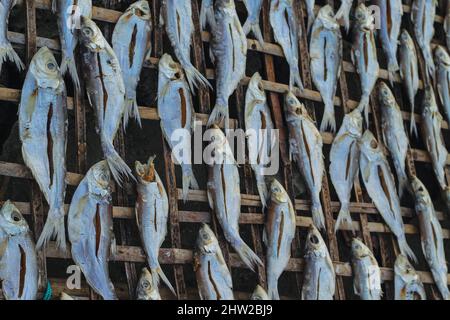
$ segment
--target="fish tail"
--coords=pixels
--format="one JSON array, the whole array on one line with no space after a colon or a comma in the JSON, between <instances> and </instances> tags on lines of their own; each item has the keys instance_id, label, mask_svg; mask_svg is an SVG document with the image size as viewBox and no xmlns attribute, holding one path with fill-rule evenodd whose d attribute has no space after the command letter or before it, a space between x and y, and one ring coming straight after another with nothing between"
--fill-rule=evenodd
<instances>
[{"instance_id":1,"label":"fish tail","mask_svg":"<svg viewBox=\"0 0 450 320\"><path fill-rule=\"evenodd\" d=\"M329 127L331 132L335 132L336 130L336 124L333 101L329 101L325 103L325 105L324 112L320 128L320 131L324 132L325 131L326 131Z\"/></svg>"},{"instance_id":2,"label":"fish tail","mask_svg":"<svg viewBox=\"0 0 450 320\"><path fill-rule=\"evenodd\" d=\"M38 240L36 246L38 250L46 246L48 242L52 237L56 236L56 243L61 252L66 252L67 247L66 244L66 239L64 217L64 207L53 208L51 207L48 213L46 222Z\"/></svg>"},{"instance_id":3,"label":"fish tail","mask_svg":"<svg viewBox=\"0 0 450 320\"><path fill-rule=\"evenodd\" d=\"M410 189L409 180L405 172L402 172L404 173L398 175L398 184L399 182L398 193L400 199L401 199L403 195L403 191L407 190L408 191L412 190Z\"/></svg>"},{"instance_id":4,"label":"fish tail","mask_svg":"<svg viewBox=\"0 0 450 320\"><path fill-rule=\"evenodd\" d=\"M184 165L182 168L182 193L183 201L186 202L188 197L189 189L189 188L197 190L199 189L199 186L197 181L195 177L191 166L189 165Z\"/></svg>"},{"instance_id":5,"label":"fish tail","mask_svg":"<svg viewBox=\"0 0 450 320\"><path fill-rule=\"evenodd\" d=\"M111 142L107 141L102 141L102 145L104 150L104 154L107 161L110 169L115 181L121 186L123 183L123 178L127 176L135 180L134 175L133 177L132 171L120 156L114 148Z\"/></svg>"},{"instance_id":6,"label":"fish tail","mask_svg":"<svg viewBox=\"0 0 450 320\"><path fill-rule=\"evenodd\" d=\"M335 225L335 233L339 230L340 226L344 224L350 226L351 230L354 231L351 215L348 206L348 204L341 204L341 206Z\"/></svg>"},{"instance_id":7,"label":"fish tail","mask_svg":"<svg viewBox=\"0 0 450 320\"><path fill-rule=\"evenodd\" d=\"M263 209L266 208L267 204L267 200L269 197L268 193L269 194L266 183L265 184L264 176L257 175L256 178L258 193L259 193Z\"/></svg>"},{"instance_id":8,"label":"fish tail","mask_svg":"<svg viewBox=\"0 0 450 320\"><path fill-rule=\"evenodd\" d=\"M246 35L248 35L248 34L251 30L252 32L258 41L261 46L263 47L265 43L258 21L252 21L249 17L244 24L243 26L243 30Z\"/></svg>"},{"instance_id":9,"label":"fish tail","mask_svg":"<svg viewBox=\"0 0 450 320\"><path fill-rule=\"evenodd\" d=\"M263 266L263 262L262 261L255 253L242 239L239 235L236 235L234 241L231 241L232 244L238 244L233 246L236 251L246 266L250 268L252 271L256 271L255 270L256 265Z\"/></svg>"},{"instance_id":10,"label":"fish tail","mask_svg":"<svg viewBox=\"0 0 450 320\"><path fill-rule=\"evenodd\" d=\"M157 262L157 266L155 268L151 268L151 273L153 282L156 288L157 286L158 288L159 280L159 279L163 279L162 280L173 294L177 297L176 291L175 290L170 282L162 270L162 269L160 266L159 262Z\"/></svg>"},{"instance_id":11,"label":"fish tail","mask_svg":"<svg viewBox=\"0 0 450 320\"><path fill-rule=\"evenodd\" d=\"M320 230L325 229L325 223L323 211L320 199L318 199L312 201L312 205L311 209L312 213L312 217L314 225Z\"/></svg>"},{"instance_id":12,"label":"fish tail","mask_svg":"<svg viewBox=\"0 0 450 320\"><path fill-rule=\"evenodd\" d=\"M369 95L363 94L361 98L360 102L357 108L361 112L365 111L364 112L366 124L367 127L369 127Z\"/></svg>"},{"instance_id":13,"label":"fish tail","mask_svg":"<svg viewBox=\"0 0 450 320\"><path fill-rule=\"evenodd\" d=\"M62 75L63 75L68 71L75 86L78 91L80 88L80 82L76 66L75 59L72 55L68 55L64 54L63 58L62 58L60 70Z\"/></svg>"},{"instance_id":14,"label":"fish tail","mask_svg":"<svg viewBox=\"0 0 450 320\"><path fill-rule=\"evenodd\" d=\"M410 127L410 134L413 135L418 136L418 132L416 124L414 109L415 109L414 100L414 98L412 98L411 101L411 110Z\"/></svg>"},{"instance_id":15,"label":"fish tail","mask_svg":"<svg viewBox=\"0 0 450 320\"><path fill-rule=\"evenodd\" d=\"M315 15L313 9L309 9L311 10L308 10L308 18L307 27L307 31L308 35L310 33L315 19Z\"/></svg>"},{"instance_id":16,"label":"fish tail","mask_svg":"<svg viewBox=\"0 0 450 320\"><path fill-rule=\"evenodd\" d=\"M23 63L18 55L13 48L11 44L11 43L8 42L3 44L0 46L0 73L1 71L2 64L8 60L15 63L16 67L20 71L24 70L25 67Z\"/></svg>"},{"instance_id":17,"label":"fish tail","mask_svg":"<svg viewBox=\"0 0 450 320\"><path fill-rule=\"evenodd\" d=\"M191 91L194 91L194 88L198 88L200 86L204 88L208 87L212 89L211 85L208 81L191 63L187 63L183 68L184 68L186 75Z\"/></svg>"},{"instance_id":18,"label":"fish tail","mask_svg":"<svg viewBox=\"0 0 450 320\"><path fill-rule=\"evenodd\" d=\"M136 97L127 97L126 102L126 104L123 119L123 125L124 131L127 126L130 118L134 118L138 124L141 129L142 127L141 119L137 102Z\"/></svg>"},{"instance_id":19,"label":"fish tail","mask_svg":"<svg viewBox=\"0 0 450 320\"><path fill-rule=\"evenodd\" d=\"M300 75L299 67L297 62L290 64L290 79L289 86L290 90L292 90L295 84L299 87L300 91L303 91L304 89L302 81Z\"/></svg>"},{"instance_id":20,"label":"fish tail","mask_svg":"<svg viewBox=\"0 0 450 320\"><path fill-rule=\"evenodd\" d=\"M216 105L212 111L208 120L207 125L209 127L215 124L217 125L221 123L224 119L225 121L225 128L228 129L229 127L229 115L228 106L215 104Z\"/></svg>"},{"instance_id":21,"label":"fish tail","mask_svg":"<svg viewBox=\"0 0 450 320\"><path fill-rule=\"evenodd\" d=\"M398 238L398 243L400 251L402 254L410 258L413 262L417 263L417 259L414 253L410 247L409 246L403 233L403 236Z\"/></svg>"},{"instance_id":22,"label":"fish tail","mask_svg":"<svg viewBox=\"0 0 450 320\"><path fill-rule=\"evenodd\" d=\"M268 275L268 283L267 281L268 288L267 293L271 300L280 300L278 289L278 283L277 279L274 278L273 275L271 276Z\"/></svg>"},{"instance_id":23,"label":"fish tail","mask_svg":"<svg viewBox=\"0 0 450 320\"><path fill-rule=\"evenodd\" d=\"M214 18L214 14L212 0L203 0L201 4L200 15L199 19L200 21L200 25L202 30L205 31L207 23L209 23L212 28L211 23L214 21L210 21Z\"/></svg>"},{"instance_id":24,"label":"fish tail","mask_svg":"<svg viewBox=\"0 0 450 320\"><path fill-rule=\"evenodd\" d=\"M395 73L399 70L399 66L397 61L395 60L397 59L390 59L389 63L388 64L388 78L389 80L392 87L395 79ZM393 60L395 61L392 61Z\"/></svg>"}]
</instances>

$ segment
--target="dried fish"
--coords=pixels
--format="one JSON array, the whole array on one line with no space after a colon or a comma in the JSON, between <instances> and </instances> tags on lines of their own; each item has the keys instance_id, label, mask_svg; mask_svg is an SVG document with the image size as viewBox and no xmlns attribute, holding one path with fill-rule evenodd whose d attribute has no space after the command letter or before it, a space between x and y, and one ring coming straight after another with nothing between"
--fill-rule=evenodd
<instances>
[{"instance_id":1,"label":"dried fish","mask_svg":"<svg viewBox=\"0 0 450 320\"><path fill-rule=\"evenodd\" d=\"M8 60L14 63L19 71L26 69L20 58L14 50L8 38L8 22L10 13L12 9L18 2L18 0L1 0L0 3L0 74L3 63Z\"/></svg>"},{"instance_id":2,"label":"dried fish","mask_svg":"<svg viewBox=\"0 0 450 320\"><path fill-rule=\"evenodd\" d=\"M395 300L426 300L426 296L424 286L415 270L412 265L405 256L400 254L397 257L394 268L395 276L394 275L395 296Z\"/></svg>"},{"instance_id":3,"label":"dried fish","mask_svg":"<svg viewBox=\"0 0 450 320\"><path fill-rule=\"evenodd\" d=\"M138 282L136 290L136 296L137 300L161 300L161 298L158 287L154 282L153 272L146 268L142 268L141 275Z\"/></svg>"},{"instance_id":4,"label":"dried fish","mask_svg":"<svg viewBox=\"0 0 450 320\"><path fill-rule=\"evenodd\" d=\"M243 0L245 5L247 9L248 16L246 21L243 26L244 34L248 35L250 31L252 32L259 42L261 46L264 46L264 39L260 27L259 22L259 18L263 2L263 0Z\"/></svg>"},{"instance_id":5,"label":"dried fish","mask_svg":"<svg viewBox=\"0 0 450 320\"><path fill-rule=\"evenodd\" d=\"M450 123L450 57L445 48L439 45L435 49L436 72L437 88L440 100L448 120Z\"/></svg>"}]
</instances>

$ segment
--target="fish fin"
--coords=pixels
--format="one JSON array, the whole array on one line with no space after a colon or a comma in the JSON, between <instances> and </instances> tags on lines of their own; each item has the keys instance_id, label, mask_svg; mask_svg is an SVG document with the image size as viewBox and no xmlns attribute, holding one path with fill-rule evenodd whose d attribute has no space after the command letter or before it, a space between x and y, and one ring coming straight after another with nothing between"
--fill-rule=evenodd
<instances>
[{"instance_id":1,"label":"fish fin","mask_svg":"<svg viewBox=\"0 0 450 320\"><path fill-rule=\"evenodd\" d=\"M399 199L401 199L403 195L403 191L406 190L411 192L411 194L413 194L411 188L409 184L409 180L408 178L405 172L405 174L399 175L397 176L398 180L398 185L399 183L398 189Z\"/></svg>"},{"instance_id":2,"label":"fish fin","mask_svg":"<svg viewBox=\"0 0 450 320\"><path fill-rule=\"evenodd\" d=\"M363 95L357 108L360 112L364 112L365 119L367 129L369 126L369 96L363 94Z\"/></svg>"},{"instance_id":3,"label":"fish fin","mask_svg":"<svg viewBox=\"0 0 450 320\"><path fill-rule=\"evenodd\" d=\"M363 173L363 178L364 182L368 182L369 179L371 174L371 169L370 164L368 164L365 169L364 171L363 169L362 175Z\"/></svg>"},{"instance_id":4,"label":"fish fin","mask_svg":"<svg viewBox=\"0 0 450 320\"><path fill-rule=\"evenodd\" d=\"M211 209L214 209L214 202L213 198L214 199L211 193L212 192L211 189L214 188L212 184L213 183L208 183L207 186L207 195L208 203Z\"/></svg>"},{"instance_id":5,"label":"fish fin","mask_svg":"<svg viewBox=\"0 0 450 320\"><path fill-rule=\"evenodd\" d=\"M351 229L354 233L354 227L353 227L351 215L348 206L348 204L344 205L345 204L341 204L341 206L337 219L335 223L335 233L337 232L341 225L346 224L344 225L350 226Z\"/></svg>"},{"instance_id":6,"label":"fish fin","mask_svg":"<svg viewBox=\"0 0 450 320\"><path fill-rule=\"evenodd\" d=\"M117 248L117 241L114 233L112 229L110 231L111 237L110 254L111 257L115 257L116 256L118 251Z\"/></svg>"},{"instance_id":7,"label":"fish fin","mask_svg":"<svg viewBox=\"0 0 450 320\"><path fill-rule=\"evenodd\" d=\"M63 207L58 208L50 208L48 213L46 222L37 242L36 246L38 250L47 245L48 241L54 236L56 236L56 241L57 247L61 252L65 253L67 248L66 243L65 225L64 220L64 216L65 212Z\"/></svg>"},{"instance_id":8,"label":"fish fin","mask_svg":"<svg viewBox=\"0 0 450 320\"><path fill-rule=\"evenodd\" d=\"M201 3L200 14L199 21L200 19L200 24L202 31L205 31L207 23L211 27L209 28L214 29L215 28L214 13L213 7L212 0L203 0Z\"/></svg>"},{"instance_id":9,"label":"fish fin","mask_svg":"<svg viewBox=\"0 0 450 320\"><path fill-rule=\"evenodd\" d=\"M307 34L310 34L315 18L314 12L311 10L312 11L308 12L307 30Z\"/></svg>"},{"instance_id":10,"label":"fish fin","mask_svg":"<svg viewBox=\"0 0 450 320\"><path fill-rule=\"evenodd\" d=\"M320 128L320 131L324 132L325 131L330 127L330 131L334 133L336 130L336 123L334 111L334 107L333 103L329 104L328 102L326 107L325 105L324 112Z\"/></svg>"},{"instance_id":11,"label":"fish fin","mask_svg":"<svg viewBox=\"0 0 450 320\"><path fill-rule=\"evenodd\" d=\"M291 91L294 87L295 83L297 85L300 90L301 91L305 90L304 89L302 81L300 75L299 67L297 62L295 63L291 63L290 66L290 76L289 87Z\"/></svg>"},{"instance_id":12,"label":"fish fin","mask_svg":"<svg viewBox=\"0 0 450 320\"><path fill-rule=\"evenodd\" d=\"M215 64L215 56L211 46L210 45L209 52L209 56L212 63L213 64Z\"/></svg>"},{"instance_id":13,"label":"fish fin","mask_svg":"<svg viewBox=\"0 0 450 320\"><path fill-rule=\"evenodd\" d=\"M410 128L410 134L415 136L418 137L418 131L415 118L414 107L414 101L412 102L411 111Z\"/></svg>"},{"instance_id":14,"label":"fish fin","mask_svg":"<svg viewBox=\"0 0 450 320\"><path fill-rule=\"evenodd\" d=\"M159 26L162 27L163 27L165 23L163 14L163 10L161 10L159 16Z\"/></svg>"},{"instance_id":15,"label":"fish fin","mask_svg":"<svg viewBox=\"0 0 450 320\"><path fill-rule=\"evenodd\" d=\"M123 130L124 128L124 131L128 124L128 122L130 118L134 118L139 126L141 128L142 128L142 124L138 105L135 97L133 98L127 98L126 100L126 104L123 117Z\"/></svg>"},{"instance_id":16,"label":"fish fin","mask_svg":"<svg viewBox=\"0 0 450 320\"><path fill-rule=\"evenodd\" d=\"M401 253L406 256L410 258L415 263L417 263L417 259L414 253L410 247L409 246L407 242L404 233L403 236L399 238L397 238L399 248Z\"/></svg>"},{"instance_id":17,"label":"fish fin","mask_svg":"<svg viewBox=\"0 0 450 320\"><path fill-rule=\"evenodd\" d=\"M166 276L162 270L160 265L158 261L157 263L157 267L155 268L151 268L151 273L153 282L156 287L157 287L159 283L159 279L161 278L162 280L173 294L174 296L178 297L175 290Z\"/></svg>"},{"instance_id":18,"label":"fish fin","mask_svg":"<svg viewBox=\"0 0 450 320\"><path fill-rule=\"evenodd\" d=\"M59 0L52 0L52 13L56 14L58 10L57 9L57 1Z\"/></svg>"},{"instance_id":19,"label":"fish fin","mask_svg":"<svg viewBox=\"0 0 450 320\"><path fill-rule=\"evenodd\" d=\"M311 209L313 222L316 227L320 230L324 230L325 228L325 223L323 211L320 199L318 199L312 201Z\"/></svg>"},{"instance_id":20,"label":"fish fin","mask_svg":"<svg viewBox=\"0 0 450 320\"><path fill-rule=\"evenodd\" d=\"M268 194L267 186L264 180L264 176L262 176L258 174L256 177L257 187L258 191L261 201L262 205L262 209L266 208L267 204Z\"/></svg>"},{"instance_id":21,"label":"fish fin","mask_svg":"<svg viewBox=\"0 0 450 320\"><path fill-rule=\"evenodd\" d=\"M19 71L21 71L25 69L25 67L23 63L18 55L13 48L10 42L6 42L0 46L0 72L1 74L2 64L8 60L15 63L16 66Z\"/></svg>"},{"instance_id":22,"label":"fish fin","mask_svg":"<svg viewBox=\"0 0 450 320\"><path fill-rule=\"evenodd\" d=\"M400 69L397 61L390 61L388 65L388 78L390 82L391 86L393 86L395 79L395 73Z\"/></svg>"},{"instance_id":23,"label":"fish fin","mask_svg":"<svg viewBox=\"0 0 450 320\"><path fill-rule=\"evenodd\" d=\"M189 84L189 86L192 92L194 91L194 87L197 88L200 86L204 88L210 87L208 88L212 89L212 87L208 80L191 64L188 65L183 67Z\"/></svg>"},{"instance_id":24,"label":"fish fin","mask_svg":"<svg viewBox=\"0 0 450 320\"><path fill-rule=\"evenodd\" d=\"M280 300L278 289L278 283L277 279L272 279L273 275L268 279L268 288L267 293L271 300Z\"/></svg>"},{"instance_id":25,"label":"fish fin","mask_svg":"<svg viewBox=\"0 0 450 320\"><path fill-rule=\"evenodd\" d=\"M182 197L184 202L186 202L188 197L189 192L189 188L197 190L199 189L199 186L197 181L192 170L192 166L182 166Z\"/></svg>"},{"instance_id":26,"label":"fish fin","mask_svg":"<svg viewBox=\"0 0 450 320\"><path fill-rule=\"evenodd\" d=\"M68 71L73 82L77 90L81 89L80 88L80 82L76 67L75 60L73 56L64 55L63 59L62 60L60 70L62 75L63 75Z\"/></svg>"},{"instance_id":27,"label":"fish fin","mask_svg":"<svg viewBox=\"0 0 450 320\"><path fill-rule=\"evenodd\" d=\"M229 113L228 106L216 105L212 111L209 118L207 123L207 127L209 127L213 125L214 124L219 125L224 119L225 121L225 128L228 129L229 127Z\"/></svg>"},{"instance_id":28,"label":"fish fin","mask_svg":"<svg viewBox=\"0 0 450 320\"><path fill-rule=\"evenodd\" d=\"M262 237L263 242L267 247L268 245L268 237L266 228L263 228L263 232Z\"/></svg>"},{"instance_id":29,"label":"fish fin","mask_svg":"<svg viewBox=\"0 0 450 320\"><path fill-rule=\"evenodd\" d=\"M125 162L120 156L114 148L111 142L106 140L105 138L102 138L102 147L104 150L104 155L108 163L110 169L115 181L117 182L119 186L123 186L123 178L128 177L135 181L136 180L132 173L132 171Z\"/></svg>"},{"instance_id":30,"label":"fish fin","mask_svg":"<svg viewBox=\"0 0 450 320\"><path fill-rule=\"evenodd\" d=\"M350 27L350 23L349 18L346 14L345 9L345 7L343 3L341 3L341 5L338 10L334 17L335 20L343 19L344 21L344 26L347 34L349 31Z\"/></svg>"},{"instance_id":31,"label":"fish fin","mask_svg":"<svg viewBox=\"0 0 450 320\"><path fill-rule=\"evenodd\" d=\"M262 261L250 247L241 239L239 235L237 235L237 236L234 243L237 243L237 245L233 246L236 251L240 257L247 267L248 267L253 271L255 271L255 266L260 265L258 266L262 266L264 265Z\"/></svg>"}]
</instances>

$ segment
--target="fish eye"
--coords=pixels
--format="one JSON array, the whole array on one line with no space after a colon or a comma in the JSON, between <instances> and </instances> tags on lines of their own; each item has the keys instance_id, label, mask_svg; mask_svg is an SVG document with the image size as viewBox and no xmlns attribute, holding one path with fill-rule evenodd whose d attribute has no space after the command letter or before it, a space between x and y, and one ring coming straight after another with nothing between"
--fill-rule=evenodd
<instances>
[{"instance_id":1,"label":"fish eye","mask_svg":"<svg viewBox=\"0 0 450 320\"><path fill-rule=\"evenodd\" d=\"M205 232L202 233L202 237L204 240L208 240L209 239L209 235Z\"/></svg>"},{"instance_id":2,"label":"fish eye","mask_svg":"<svg viewBox=\"0 0 450 320\"><path fill-rule=\"evenodd\" d=\"M358 244L353 247L357 250L361 250L361 246Z\"/></svg>"},{"instance_id":3,"label":"fish eye","mask_svg":"<svg viewBox=\"0 0 450 320\"><path fill-rule=\"evenodd\" d=\"M85 36L90 37L93 35L93 30L91 28L87 27L85 28L83 28L82 31Z\"/></svg>"},{"instance_id":4,"label":"fish eye","mask_svg":"<svg viewBox=\"0 0 450 320\"><path fill-rule=\"evenodd\" d=\"M319 242L319 240L317 236L313 235L311 235L309 239L311 243L316 244L320 243Z\"/></svg>"},{"instance_id":5,"label":"fish eye","mask_svg":"<svg viewBox=\"0 0 450 320\"><path fill-rule=\"evenodd\" d=\"M56 65L52 62L48 62L47 64L47 68L52 71L56 69Z\"/></svg>"},{"instance_id":6,"label":"fish eye","mask_svg":"<svg viewBox=\"0 0 450 320\"><path fill-rule=\"evenodd\" d=\"M17 212L13 212L11 215L12 220L15 222L17 222L21 221L22 218L21 217Z\"/></svg>"},{"instance_id":7,"label":"fish eye","mask_svg":"<svg viewBox=\"0 0 450 320\"><path fill-rule=\"evenodd\" d=\"M279 188L278 187L274 187L273 189L273 193L274 191L275 193L280 192Z\"/></svg>"},{"instance_id":8,"label":"fish eye","mask_svg":"<svg viewBox=\"0 0 450 320\"><path fill-rule=\"evenodd\" d=\"M145 289L147 289L150 285L148 281L144 281L142 284L142 287Z\"/></svg>"},{"instance_id":9,"label":"fish eye","mask_svg":"<svg viewBox=\"0 0 450 320\"><path fill-rule=\"evenodd\" d=\"M372 140L370 143L371 148L375 149L376 147L377 149L378 144L376 140Z\"/></svg>"}]
</instances>

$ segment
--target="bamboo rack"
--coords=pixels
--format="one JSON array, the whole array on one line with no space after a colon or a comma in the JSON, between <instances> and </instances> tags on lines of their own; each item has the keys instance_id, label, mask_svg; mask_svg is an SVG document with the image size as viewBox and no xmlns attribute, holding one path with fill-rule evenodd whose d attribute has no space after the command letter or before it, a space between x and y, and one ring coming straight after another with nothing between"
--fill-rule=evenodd
<instances>
[{"instance_id":1,"label":"bamboo rack","mask_svg":"<svg viewBox=\"0 0 450 320\"><path fill-rule=\"evenodd\" d=\"M304 244L301 240L312 220L309 213L310 205L307 195L295 196L292 171L296 170L288 155L287 134L283 117L283 94L288 89L287 85L276 81L276 59L283 59L283 51L274 41L269 21L269 0L264 0L261 16L262 29L266 43L263 48L256 40L248 39L248 48L261 56L262 66L261 73L275 125L280 131L280 144L281 170L284 184L294 202L297 213L297 234L292 247L292 256L286 269L286 275L295 281L295 292L287 294L280 288L281 298L298 299L301 291L303 263L302 257ZM216 231L227 261L232 270L246 268L238 256L230 250L211 211L179 210L179 202L181 198L181 181L177 181L169 149L164 141L155 141L163 145L163 156L158 159L164 163L165 184L169 197L169 235L170 247L162 248L160 254L160 262L173 270L174 286L180 299L198 298L197 289L186 282L187 270L192 270L192 253L194 242L187 248L182 248L182 234L179 227L207 222L211 223ZM356 179L354 190L354 199L350 207L354 221L353 226L356 233L375 252L382 271L382 277L387 298L393 298L393 254L397 249L391 233L367 195L362 185ZM137 265L145 262L145 256L141 248L132 244L132 239L138 237L131 228L135 222L133 203L129 203L127 195L135 189L129 184L123 189L115 188L114 204L112 212L119 244L116 255L110 258L113 263L123 264L126 282L113 280L119 297L125 299L133 298L138 275ZM335 299L354 299L352 288L344 284L353 276L348 254L343 253L342 248L348 245L352 230L348 229L334 234L334 224L340 205L325 174L321 199L326 219L326 230L323 234L328 246L338 276ZM241 192L243 210L239 224L250 227L250 245L260 257L264 257L264 248L261 244L261 237L264 220L259 197L255 191L252 171L248 164L241 167L244 188ZM26 33L8 32L9 39L18 50L24 50L28 63L39 47L46 46L57 53L60 49L59 41L38 36L36 10L51 10L51 0L26 0ZM66 178L69 186L77 186L87 169L87 155L86 113L92 112L85 101L83 87L70 98L67 104L75 119L76 158L76 172L68 172ZM304 102L314 118L323 108L321 96L312 84L309 72L309 51L305 28L305 9L302 1L297 9L303 34L299 39L302 78L305 84L305 91L295 90L295 94ZM62 254L56 250L55 243L51 242L48 248L39 253L40 279L40 290L44 291L49 280L56 296L62 291L87 299L97 299L84 282L81 290L72 291L65 288L65 280L47 274L47 265L55 259L70 260L70 256ZM209 43L211 37L208 32L201 32L198 22L200 0L192 0L195 29L192 54L192 62L209 79L214 80L214 69L207 65L204 45ZM45 220L44 203L36 183L32 183L29 202L14 201L24 215L31 216L32 228L37 239ZM347 80L357 75L351 62L343 61L339 90L334 100L336 109L343 113L352 110L359 102L350 98ZM159 1L151 1L153 26L152 58L146 64L146 68L157 69L159 58L163 53L164 30L158 24L160 6ZM247 74L230 101L230 108L236 108L238 117L230 121L233 128L243 127L244 95L251 74ZM22 164L0 161L0 176L16 179L33 180L30 171ZM213 102L208 90L200 90L194 98L197 118L205 125ZM109 34L122 12L107 8L93 7L93 19L106 24L104 32ZM413 144L408 156L408 170L415 173L417 165L429 165L430 158L426 151ZM420 237L413 207L402 206L406 234L411 239ZM410 120L409 104L402 95L400 79L397 75L393 91L403 111L403 117L406 122ZM422 281L426 284L429 298L438 298L429 268L418 268ZM0 91L0 101L19 103L20 89L2 87ZM372 128L378 139L383 142L376 129L380 126L379 112L375 91L371 100ZM159 121L156 106L140 106L139 111L143 121ZM205 190L189 192L188 200L197 203L208 203ZM125 152L124 133L119 131L115 144L123 157ZM265 270L259 267L253 287L258 283L265 285ZM329 133L322 133L325 147L332 143L334 136ZM404 1L404 19L408 19L412 1ZM446 212L437 211L438 218L443 224L448 218ZM442 29L443 16L436 16L435 28ZM236 298L249 298L250 292L236 291ZM163 298L174 299L163 285L161 291ZM450 237L450 230L448 226L443 228L446 245ZM389 77L386 69L380 71L380 80L386 81ZM321 5L328 3L336 9L340 1L320 1ZM449 123L443 122L443 134L449 136ZM446 167L447 179L450 183L450 155ZM444 43L443 39L435 38L434 45ZM416 122L420 123L420 115L415 113ZM411 25L406 22L405 27L411 32ZM426 188L438 188L436 183ZM420 247L415 254L421 256ZM421 80L420 90L424 87Z\"/></svg>"}]
</instances>

